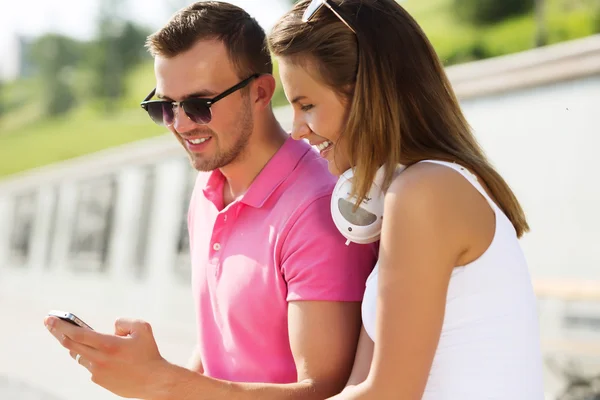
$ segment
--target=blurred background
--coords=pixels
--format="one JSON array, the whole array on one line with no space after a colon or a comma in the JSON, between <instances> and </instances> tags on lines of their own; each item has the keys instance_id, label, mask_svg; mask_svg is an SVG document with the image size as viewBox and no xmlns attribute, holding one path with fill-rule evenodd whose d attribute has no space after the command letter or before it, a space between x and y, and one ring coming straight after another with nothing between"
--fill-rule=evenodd
<instances>
[{"instance_id":1,"label":"blurred background","mask_svg":"<svg viewBox=\"0 0 600 400\"><path fill-rule=\"evenodd\" d=\"M185 213L194 176L183 151L165 130L152 122L138 104L154 86L153 62L144 47L145 36L161 27L175 11L193 2L177 0L32 0L3 4L0 16L0 305L0 399L72 400L116 398L90 382L86 370L76 365L45 330L42 321L49 309L64 309L78 315L95 329L111 332L114 319L120 316L140 317L152 322L163 356L176 363L185 363L195 343L195 324L189 285L189 260ZM514 190L525 208L532 230L522 241L538 298L546 369L544 376L547 400L600 400L600 320L600 188L596 156L600 141L600 0L406 0L401 2L424 28L445 65L467 117L489 157ZM266 30L293 4L293 0L230 0L252 14ZM288 129L292 118L280 85L273 101L280 122Z\"/></svg>"}]
</instances>

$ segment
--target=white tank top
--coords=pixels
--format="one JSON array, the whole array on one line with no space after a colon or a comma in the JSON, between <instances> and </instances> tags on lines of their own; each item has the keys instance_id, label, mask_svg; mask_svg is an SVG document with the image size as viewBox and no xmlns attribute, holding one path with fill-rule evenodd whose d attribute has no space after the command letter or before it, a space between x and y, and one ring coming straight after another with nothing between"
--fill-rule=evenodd
<instances>
[{"instance_id":1,"label":"white tank top","mask_svg":"<svg viewBox=\"0 0 600 400\"><path fill-rule=\"evenodd\" d=\"M488 202L494 211L496 220L495 234L490 245L483 255L468 265L456 267L452 273L449 285L442 331L424 394L422 400L543 400L542 358L536 301L526 261L513 226L501 209L492 201L474 175L464 168L456 164L431 160L424 160L452 168L468 180ZM368 335L375 340L375 322L379 265L376 266L367 280L362 307L363 324Z\"/></svg>"}]
</instances>

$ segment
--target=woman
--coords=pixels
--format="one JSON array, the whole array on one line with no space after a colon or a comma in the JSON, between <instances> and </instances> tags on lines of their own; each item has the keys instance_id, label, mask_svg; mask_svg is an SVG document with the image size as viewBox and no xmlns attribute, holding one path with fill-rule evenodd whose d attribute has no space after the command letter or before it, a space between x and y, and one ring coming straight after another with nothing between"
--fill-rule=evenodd
<instances>
[{"instance_id":1,"label":"woman","mask_svg":"<svg viewBox=\"0 0 600 400\"><path fill-rule=\"evenodd\" d=\"M543 400L541 355L535 299L527 267L518 239L529 229L524 212L508 185L490 164L471 132L436 53L417 23L393 0L302 0L276 23L269 38L269 48L278 60L285 93L294 110L293 138L309 140L329 163L330 172L338 175L353 170L352 187L356 207L371 201L377 173L384 195L379 262L367 281L363 305L363 328L349 384L335 399L421 399L479 400L484 399Z\"/></svg>"}]
</instances>

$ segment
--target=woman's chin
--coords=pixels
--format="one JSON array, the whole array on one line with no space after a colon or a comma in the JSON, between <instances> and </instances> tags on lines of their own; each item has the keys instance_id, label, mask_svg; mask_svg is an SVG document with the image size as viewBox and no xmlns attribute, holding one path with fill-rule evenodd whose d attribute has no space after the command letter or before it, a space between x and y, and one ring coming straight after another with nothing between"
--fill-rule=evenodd
<instances>
[{"instance_id":1,"label":"woman's chin","mask_svg":"<svg viewBox=\"0 0 600 400\"><path fill-rule=\"evenodd\" d=\"M328 160L328 168L330 173L336 177L340 178L339 177L348 169L342 169L332 161L330 160Z\"/></svg>"}]
</instances>

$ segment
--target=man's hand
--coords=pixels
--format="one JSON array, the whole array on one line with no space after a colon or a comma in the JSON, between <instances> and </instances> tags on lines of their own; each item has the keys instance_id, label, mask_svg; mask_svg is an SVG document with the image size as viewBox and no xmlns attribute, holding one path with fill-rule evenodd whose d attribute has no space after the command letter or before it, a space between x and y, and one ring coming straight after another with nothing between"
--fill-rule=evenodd
<instances>
[{"instance_id":1,"label":"man's hand","mask_svg":"<svg viewBox=\"0 0 600 400\"><path fill-rule=\"evenodd\" d=\"M131 398L159 398L164 390L165 377L173 366L166 361L160 354L150 326L147 322L136 320L120 319L115 322L115 335L102 334L89 329L78 327L54 317L47 317L44 322L47 328L81 365L90 371L93 382L122 397Z\"/></svg>"}]
</instances>

